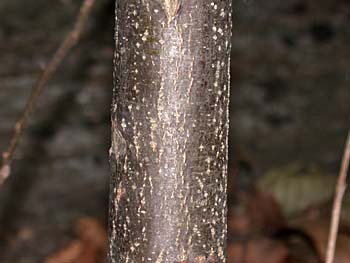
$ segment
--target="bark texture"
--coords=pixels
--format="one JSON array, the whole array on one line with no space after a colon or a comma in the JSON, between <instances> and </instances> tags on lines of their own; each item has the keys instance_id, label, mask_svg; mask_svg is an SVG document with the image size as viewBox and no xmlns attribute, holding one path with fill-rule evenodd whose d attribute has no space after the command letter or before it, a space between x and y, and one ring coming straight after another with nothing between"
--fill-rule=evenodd
<instances>
[{"instance_id":1,"label":"bark texture","mask_svg":"<svg viewBox=\"0 0 350 263\"><path fill-rule=\"evenodd\" d=\"M112 145L110 154L112 170L110 205L110 229L109 262L155 263L196 262L226 262L226 194L227 172L228 133L229 75L231 35L231 0L118 0L116 6L116 49L114 65L114 96L112 110Z\"/></svg>"}]
</instances>

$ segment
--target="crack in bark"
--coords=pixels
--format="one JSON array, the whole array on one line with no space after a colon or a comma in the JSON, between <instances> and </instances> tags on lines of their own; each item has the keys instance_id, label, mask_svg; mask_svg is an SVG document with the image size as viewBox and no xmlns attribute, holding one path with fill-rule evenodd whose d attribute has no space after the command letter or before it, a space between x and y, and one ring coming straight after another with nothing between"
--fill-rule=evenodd
<instances>
[{"instance_id":1,"label":"crack in bark","mask_svg":"<svg viewBox=\"0 0 350 263\"><path fill-rule=\"evenodd\" d=\"M167 18L168 24L175 19L176 16L180 7L180 0L161 0L161 4L165 13L165 14Z\"/></svg>"},{"instance_id":2,"label":"crack in bark","mask_svg":"<svg viewBox=\"0 0 350 263\"><path fill-rule=\"evenodd\" d=\"M117 127L116 123L113 120L112 125L113 129L112 130L112 148L113 152L115 155L116 160L121 156L125 155L126 151L126 141L123 136L121 132Z\"/></svg>"}]
</instances>

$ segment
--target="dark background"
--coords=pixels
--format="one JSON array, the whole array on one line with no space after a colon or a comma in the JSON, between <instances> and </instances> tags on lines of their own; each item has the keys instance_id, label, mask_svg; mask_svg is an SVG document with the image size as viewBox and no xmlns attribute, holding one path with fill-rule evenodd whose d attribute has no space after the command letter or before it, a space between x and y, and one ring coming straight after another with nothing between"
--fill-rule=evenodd
<instances>
[{"instance_id":1,"label":"dark background","mask_svg":"<svg viewBox=\"0 0 350 263\"><path fill-rule=\"evenodd\" d=\"M238 163L249 167L247 174L239 173L235 183L244 187L244 182L261 176L272 167L282 166L296 161L316 164L324 173L337 174L349 123L350 107L350 2L346 0L268 0L235 0L233 4L234 10L234 27L232 59L230 158L231 167L236 167ZM16 155L11 178L0 188L0 262L39 262L74 238L74 221L90 215L106 225L108 204L108 182L109 170L108 157L110 126L109 117L112 89L113 28L114 2L108 0L99 0L96 5L82 39L62 65L42 97ZM6 148L14 124L42 67L48 60L74 22L81 1L70 0L0 0L0 151Z\"/></svg>"}]
</instances>

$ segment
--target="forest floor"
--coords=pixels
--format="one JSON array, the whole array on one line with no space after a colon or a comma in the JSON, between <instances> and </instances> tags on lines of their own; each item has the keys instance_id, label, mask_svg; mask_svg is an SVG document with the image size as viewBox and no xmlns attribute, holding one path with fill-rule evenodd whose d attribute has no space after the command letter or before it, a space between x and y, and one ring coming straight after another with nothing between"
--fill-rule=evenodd
<instances>
[{"instance_id":1,"label":"forest floor","mask_svg":"<svg viewBox=\"0 0 350 263\"><path fill-rule=\"evenodd\" d=\"M349 127L350 99L350 32L349 28L350 4L343 0L305 0L269 1L239 0L234 3L234 30L232 58L232 79L229 191L229 263L317 263L324 259L331 199L347 131ZM56 263L64 257L74 259L66 262L95 263L104 262L101 255L105 255L109 172L108 155L110 131L109 113L112 90L113 25L113 1L103 0L98 2L81 42L71 53L49 85L41 100L15 158L12 175L0 191L0 263L34 263L43 262ZM62 0L40 1L1 0L0 5L0 150L4 149L10 138L12 128L40 71L73 23L79 6L79 1ZM347 217L348 213L344 213L336 258L336 263L350 262L350 227Z\"/></svg>"}]
</instances>

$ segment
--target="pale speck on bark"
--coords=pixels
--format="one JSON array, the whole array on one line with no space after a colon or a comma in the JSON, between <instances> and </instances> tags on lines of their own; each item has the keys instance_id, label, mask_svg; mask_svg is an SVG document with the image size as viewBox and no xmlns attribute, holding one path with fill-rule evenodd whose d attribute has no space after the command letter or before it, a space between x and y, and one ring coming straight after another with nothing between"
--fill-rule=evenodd
<instances>
[{"instance_id":1,"label":"pale speck on bark","mask_svg":"<svg viewBox=\"0 0 350 263\"><path fill-rule=\"evenodd\" d=\"M110 202L109 243L109 263L140 263L144 262L161 263L200 262L221 263L226 262L227 207L226 203L228 136L229 73L231 38L231 0L117 0L116 7L114 78L114 89L112 111L112 145L110 155L112 172Z\"/></svg>"}]
</instances>

